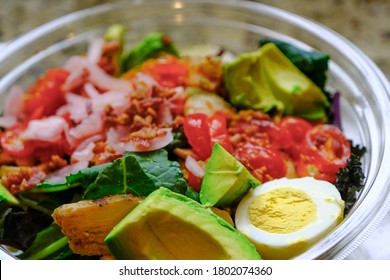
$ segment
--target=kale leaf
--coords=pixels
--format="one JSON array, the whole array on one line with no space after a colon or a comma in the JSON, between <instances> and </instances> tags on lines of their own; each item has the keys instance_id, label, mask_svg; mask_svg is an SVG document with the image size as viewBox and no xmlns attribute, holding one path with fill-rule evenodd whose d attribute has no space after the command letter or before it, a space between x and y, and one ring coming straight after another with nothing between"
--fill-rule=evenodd
<instances>
[{"instance_id":1,"label":"kale leaf","mask_svg":"<svg viewBox=\"0 0 390 280\"><path fill-rule=\"evenodd\" d=\"M335 184L336 187L339 191L343 200L345 201L345 207L344 214L346 215L350 210L356 201L360 192L363 189L365 176L363 172L361 160L362 156L366 153L366 148L358 145L353 145L351 141L351 156L348 160L345 168L339 170Z\"/></svg>"},{"instance_id":2,"label":"kale leaf","mask_svg":"<svg viewBox=\"0 0 390 280\"><path fill-rule=\"evenodd\" d=\"M84 199L96 199L103 196L124 193L129 193L141 196L146 196L155 190L161 187L165 187L175 192L186 194L189 187L177 162L168 160L168 152L163 149L156 151L141 153L126 152L122 158L116 159L113 163L102 170L95 179L87 188L84 194Z\"/></svg>"}]
</instances>

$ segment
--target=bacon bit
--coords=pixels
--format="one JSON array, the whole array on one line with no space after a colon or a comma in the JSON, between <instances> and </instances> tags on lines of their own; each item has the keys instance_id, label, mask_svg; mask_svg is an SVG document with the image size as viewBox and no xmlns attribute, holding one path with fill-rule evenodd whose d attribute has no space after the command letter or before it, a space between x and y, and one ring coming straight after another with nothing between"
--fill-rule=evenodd
<instances>
[{"instance_id":1,"label":"bacon bit","mask_svg":"<svg viewBox=\"0 0 390 280\"><path fill-rule=\"evenodd\" d=\"M144 127L137 131L133 132L127 137L120 139L120 142L124 144L125 150L130 151L139 151L137 152L146 151L150 151L162 148L169 144L173 140L173 136L171 132L171 128L160 128L156 126L152 126L148 127Z\"/></svg>"},{"instance_id":2,"label":"bacon bit","mask_svg":"<svg viewBox=\"0 0 390 280\"><path fill-rule=\"evenodd\" d=\"M109 42L105 42L105 43L102 50L102 56L100 60L98 61L97 65L102 68L105 72L112 76L119 72L118 57L121 50L121 46L119 42L117 41L111 41Z\"/></svg>"},{"instance_id":3,"label":"bacon bit","mask_svg":"<svg viewBox=\"0 0 390 280\"><path fill-rule=\"evenodd\" d=\"M94 150L93 148L93 153L97 154L102 153L104 152L106 147L106 143L101 141L99 143L98 141L95 145Z\"/></svg>"},{"instance_id":4,"label":"bacon bit","mask_svg":"<svg viewBox=\"0 0 390 280\"><path fill-rule=\"evenodd\" d=\"M193 151L192 149L179 148L175 148L173 151L177 156L185 160L188 157L186 156L191 156L193 158L197 160L199 160L197 156Z\"/></svg>"},{"instance_id":5,"label":"bacon bit","mask_svg":"<svg viewBox=\"0 0 390 280\"><path fill-rule=\"evenodd\" d=\"M19 167L14 171L8 172L2 176L1 181L3 186L4 186L13 194L31 189L37 184L44 181L46 177L46 173L41 170L40 168L36 167Z\"/></svg>"},{"instance_id":6,"label":"bacon bit","mask_svg":"<svg viewBox=\"0 0 390 280\"><path fill-rule=\"evenodd\" d=\"M175 117L171 126L173 130L174 130L182 126L184 122L184 116L180 115L179 115Z\"/></svg>"},{"instance_id":7,"label":"bacon bit","mask_svg":"<svg viewBox=\"0 0 390 280\"><path fill-rule=\"evenodd\" d=\"M97 143L96 144L93 150L94 155L91 161L94 165L98 165L113 161L114 160L118 158L122 157L122 155L117 153L116 149L110 145L102 141Z\"/></svg>"},{"instance_id":8,"label":"bacon bit","mask_svg":"<svg viewBox=\"0 0 390 280\"><path fill-rule=\"evenodd\" d=\"M143 127L143 128L130 134L130 136L126 139L122 139L122 141L127 142L126 140L142 139L149 140L166 135L166 131L163 131L159 132L156 128L148 127Z\"/></svg>"},{"instance_id":9,"label":"bacon bit","mask_svg":"<svg viewBox=\"0 0 390 280\"><path fill-rule=\"evenodd\" d=\"M48 162L40 164L39 167L41 170L48 174L49 173L62 168L63 167L64 167L69 164L68 163L66 160L57 155L53 155Z\"/></svg>"},{"instance_id":10,"label":"bacon bit","mask_svg":"<svg viewBox=\"0 0 390 280\"><path fill-rule=\"evenodd\" d=\"M261 167L263 168L259 168L252 171L252 174L263 183L269 181L273 180L275 178L273 178L268 174L267 169L266 167Z\"/></svg>"}]
</instances>

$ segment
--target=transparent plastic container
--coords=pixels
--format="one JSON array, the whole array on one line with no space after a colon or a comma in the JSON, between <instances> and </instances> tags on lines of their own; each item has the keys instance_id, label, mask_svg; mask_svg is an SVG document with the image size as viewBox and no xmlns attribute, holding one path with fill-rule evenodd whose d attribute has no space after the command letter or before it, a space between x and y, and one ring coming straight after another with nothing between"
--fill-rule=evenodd
<instances>
[{"instance_id":1,"label":"transparent plastic container","mask_svg":"<svg viewBox=\"0 0 390 280\"><path fill-rule=\"evenodd\" d=\"M346 257L369 236L383 218L390 207L389 187L390 183L390 138L390 86L384 75L372 61L351 43L331 30L317 23L282 10L254 2L205 0L195 1L160 1L156 0L140 1L135 0L121 3L109 4L73 13L50 22L7 44L0 53L0 103L4 102L5 95L11 85L16 84L26 87L48 68L61 66L69 56L86 51L90 40L96 36L101 36L108 26L114 23L122 24L128 29L126 43L130 46L138 42L149 32L163 32L169 35L180 48L207 43L216 44L236 54L257 49L259 38L270 37L286 41L308 50L315 49L329 54L331 58L328 76L328 86L341 92L342 121L344 133L356 143L367 147L367 152L363 160L364 170L366 176L365 187L354 207L339 226L314 246L295 259L342 259ZM0 259L13 258L12 254L2 247Z\"/></svg>"}]
</instances>

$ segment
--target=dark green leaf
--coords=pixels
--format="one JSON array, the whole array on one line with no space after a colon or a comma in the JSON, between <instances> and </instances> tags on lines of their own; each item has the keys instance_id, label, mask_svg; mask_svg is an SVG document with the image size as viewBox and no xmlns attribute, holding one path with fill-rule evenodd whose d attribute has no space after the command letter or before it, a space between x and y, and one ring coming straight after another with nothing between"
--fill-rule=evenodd
<instances>
[{"instance_id":1,"label":"dark green leaf","mask_svg":"<svg viewBox=\"0 0 390 280\"><path fill-rule=\"evenodd\" d=\"M152 58L157 58L160 54L165 53L174 54L172 55L178 56L178 52L175 46L169 37L165 35L158 33L152 33L146 37L134 48L127 53L124 54L121 59L121 71L124 72L139 65L146 60Z\"/></svg>"},{"instance_id":2,"label":"dark green leaf","mask_svg":"<svg viewBox=\"0 0 390 280\"><path fill-rule=\"evenodd\" d=\"M346 167L342 169L337 173L337 177L335 185L339 191L343 200L345 201L345 208L344 213L347 214L356 201L358 197L359 193L363 189L365 176L363 172L362 165L360 160L366 151L366 147L355 146L351 144L351 156L348 162Z\"/></svg>"},{"instance_id":3,"label":"dark green leaf","mask_svg":"<svg viewBox=\"0 0 390 280\"><path fill-rule=\"evenodd\" d=\"M61 231L61 228L57 225L53 223L47 228L38 233L31 246L22 254L18 256L21 259L54 259L61 255L65 252L69 251L68 241Z\"/></svg>"},{"instance_id":4,"label":"dark green leaf","mask_svg":"<svg viewBox=\"0 0 390 280\"><path fill-rule=\"evenodd\" d=\"M2 214L2 219L1 224L2 226L0 239L0 243L6 245L13 247L17 249L24 250L28 248L32 243L37 233L51 224L53 220L51 216L39 212L32 209L28 209L28 211L23 211L17 208L11 208L6 210Z\"/></svg>"},{"instance_id":5,"label":"dark green leaf","mask_svg":"<svg viewBox=\"0 0 390 280\"><path fill-rule=\"evenodd\" d=\"M112 164L110 161L109 163L98 165L91 167L83 169L77 172L70 175L66 177L68 185L79 185L83 187L83 188L87 188L97 177L101 171Z\"/></svg>"},{"instance_id":6,"label":"dark green leaf","mask_svg":"<svg viewBox=\"0 0 390 280\"><path fill-rule=\"evenodd\" d=\"M84 199L96 199L108 195L125 193L129 193L141 196L147 196L153 191L163 186L177 192L184 194L187 190L188 186L181 171L178 163L173 161L168 160L168 155L167 151L162 149L157 151L141 153L125 153L123 157L114 161L112 164L101 171L94 182L89 185L84 194Z\"/></svg>"},{"instance_id":7,"label":"dark green leaf","mask_svg":"<svg viewBox=\"0 0 390 280\"><path fill-rule=\"evenodd\" d=\"M296 47L288 43L281 41L273 39L262 39L259 41L259 45L262 46L270 42L275 44L289 59L296 67L308 77L320 88L324 91L325 84L327 79L327 75L329 56L330 55L314 51L306 51L302 49Z\"/></svg>"}]
</instances>

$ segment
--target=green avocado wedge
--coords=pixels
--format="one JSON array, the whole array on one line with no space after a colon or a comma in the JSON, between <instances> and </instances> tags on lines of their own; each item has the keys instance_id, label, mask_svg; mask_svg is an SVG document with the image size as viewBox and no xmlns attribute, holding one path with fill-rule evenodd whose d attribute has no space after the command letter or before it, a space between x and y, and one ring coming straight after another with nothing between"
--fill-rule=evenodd
<instances>
[{"instance_id":1,"label":"green avocado wedge","mask_svg":"<svg viewBox=\"0 0 390 280\"><path fill-rule=\"evenodd\" d=\"M16 206L20 206L19 200L7 189L0 183L0 209L3 209L7 207Z\"/></svg>"},{"instance_id":2,"label":"green avocado wedge","mask_svg":"<svg viewBox=\"0 0 390 280\"><path fill-rule=\"evenodd\" d=\"M139 259L162 260L172 259L183 260L195 260L204 259L208 260L225 259L261 259L253 244L231 225L223 219L197 202L182 195L171 191L166 188L162 187L152 193L128 214L124 219L120 221L106 237L105 242L113 256L117 259Z\"/></svg>"},{"instance_id":3,"label":"green avocado wedge","mask_svg":"<svg viewBox=\"0 0 390 280\"><path fill-rule=\"evenodd\" d=\"M307 119L314 120L326 118L327 109L330 105L326 96L318 86L304 74L272 43L268 43L254 52L241 54L232 62L224 65L224 81L229 94L231 103L239 108L262 110L267 112L271 110L275 110L285 115L293 115Z\"/></svg>"},{"instance_id":4,"label":"green avocado wedge","mask_svg":"<svg viewBox=\"0 0 390 280\"><path fill-rule=\"evenodd\" d=\"M202 181L200 196L201 203L207 206L226 207L231 206L236 203L247 193L249 189L261 185L261 182L254 177L245 167L245 166L236 159L219 144L217 142L213 147L211 155L206 165L205 174Z\"/></svg>"}]
</instances>

